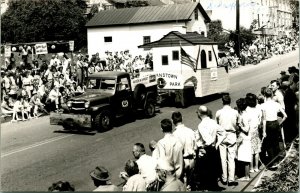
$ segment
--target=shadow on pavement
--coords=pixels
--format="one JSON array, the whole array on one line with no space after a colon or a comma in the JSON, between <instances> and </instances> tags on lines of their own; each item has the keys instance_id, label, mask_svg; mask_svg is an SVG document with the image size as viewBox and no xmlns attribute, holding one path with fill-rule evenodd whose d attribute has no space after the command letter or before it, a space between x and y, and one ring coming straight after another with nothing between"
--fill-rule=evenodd
<instances>
[{"instance_id":1,"label":"shadow on pavement","mask_svg":"<svg viewBox=\"0 0 300 193\"><path fill-rule=\"evenodd\" d=\"M89 131L77 130L55 130L57 131L53 131L53 133L60 133L71 134L86 135L91 135L89 136L94 135L97 134L93 131L94 132Z\"/></svg>"}]
</instances>

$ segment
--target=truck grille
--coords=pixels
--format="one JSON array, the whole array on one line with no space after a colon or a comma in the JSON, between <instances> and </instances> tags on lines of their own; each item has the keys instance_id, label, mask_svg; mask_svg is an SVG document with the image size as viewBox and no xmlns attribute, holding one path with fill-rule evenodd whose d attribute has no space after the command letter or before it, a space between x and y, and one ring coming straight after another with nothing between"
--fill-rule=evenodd
<instances>
[{"instance_id":1,"label":"truck grille","mask_svg":"<svg viewBox=\"0 0 300 193\"><path fill-rule=\"evenodd\" d=\"M75 110L81 110L85 109L84 104L86 103L83 101L73 101L72 104L72 109Z\"/></svg>"}]
</instances>

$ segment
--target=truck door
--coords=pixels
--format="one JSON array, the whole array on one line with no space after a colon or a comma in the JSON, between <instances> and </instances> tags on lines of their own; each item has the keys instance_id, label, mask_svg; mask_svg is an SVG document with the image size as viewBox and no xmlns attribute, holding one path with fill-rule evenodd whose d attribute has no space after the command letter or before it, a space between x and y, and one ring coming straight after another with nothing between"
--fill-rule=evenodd
<instances>
[{"instance_id":1,"label":"truck door","mask_svg":"<svg viewBox=\"0 0 300 193\"><path fill-rule=\"evenodd\" d=\"M116 101L117 109L116 107L117 113L116 111L117 115L123 115L126 113L127 113L132 110L132 98L133 98L129 83L129 77L121 77L123 78L119 78L117 82L117 88L115 97Z\"/></svg>"}]
</instances>

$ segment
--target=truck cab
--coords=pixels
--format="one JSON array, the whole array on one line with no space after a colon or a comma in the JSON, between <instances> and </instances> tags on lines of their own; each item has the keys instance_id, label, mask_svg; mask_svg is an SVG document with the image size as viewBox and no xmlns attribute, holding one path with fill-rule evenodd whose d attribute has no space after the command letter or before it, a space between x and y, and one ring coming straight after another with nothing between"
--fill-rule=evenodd
<instances>
[{"instance_id":1,"label":"truck cab","mask_svg":"<svg viewBox=\"0 0 300 193\"><path fill-rule=\"evenodd\" d=\"M86 91L81 95L71 98L67 103L63 113L50 113L50 124L55 124L62 125L66 128L82 127L86 127L90 128L93 127L98 130L105 130L111 128L114 120L119 117L126 116L124 115L134 116L136 111L142 110L148 118L154 116L155 112L157 89L155 78L154 77L151 84L150 76L145 79L143 83L142 79L133 81L128 73L123 72L105 71L106 72L94 73L87 78ZM138 85L134 83L139 82Z\"/></svg>"}]
</instances>

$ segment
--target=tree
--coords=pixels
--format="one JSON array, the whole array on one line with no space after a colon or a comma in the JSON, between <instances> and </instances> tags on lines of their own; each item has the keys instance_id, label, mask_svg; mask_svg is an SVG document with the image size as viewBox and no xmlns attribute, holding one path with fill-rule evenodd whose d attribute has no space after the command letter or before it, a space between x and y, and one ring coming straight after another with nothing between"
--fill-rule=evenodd
<instances>
[{"instance_id":1,"label":"tree","mask_svg":"<svg viewBox=\"0 0 300 193\"><path fill-rule=\"evenodd\" d=\"M247 45L253 44L251 43L256 39L256 35L252 33L253 32L249 29L247 29L243 27L241 27L240 30L240 48L242 48L242 44ZM231 31L230 35L229 36L229 40L236 42L237 38L237 33L235 31Z\"/></svg>"},{"instance_id":2,"label":"tree","mask_svg":"<svg viewBox=\"0 0 300 193\"><path fill-rule=\"evenodd\" d=\"M86 19L84 15L87 6L84 0L10 0L8 9L1 17L2 28L1 32L1 42L19 43L32 42L66 40L75 40L75 47L80 47L86 44L86 29L85 27Z\"/></svg>"},{"instance_id":3,"label":"tree","mask_svg":"<svg viewBox=\"0 0 300 193\"><path fill-rule=\"evenodd\" d=\"M148 6L151 4L146 0L108 0L109 3L114 4L117 9L123 8L138 7Z\"/></svg>"},{"instance_id":4,"label":"tree","mask_svg":"<svg viewBox=\"0 0 300 193\"><path fill-rule=\"evenodd\" d=\"M226 44L229 40L229 36L228 34L223 32L224 31L222 26L222 22L219 20L214 20L209 23L209 29L207 33L208 35L206 36L216 42L220 43L219 45L219 49L221 49L221 50L225 48L225 42Z\"/></svg>"},{"instance_id":5,"label":"tree","mask_svg":"<svg viewBox=\"0 0 300 193\"><path fill-rule=\"evenodd\" d=\"M94 17L95 14L99 12L98 5L97 4L93 4L90 10L90 12L89 12L87 17L89 21L92 17Z\"/></svg>"}]
</instances>

